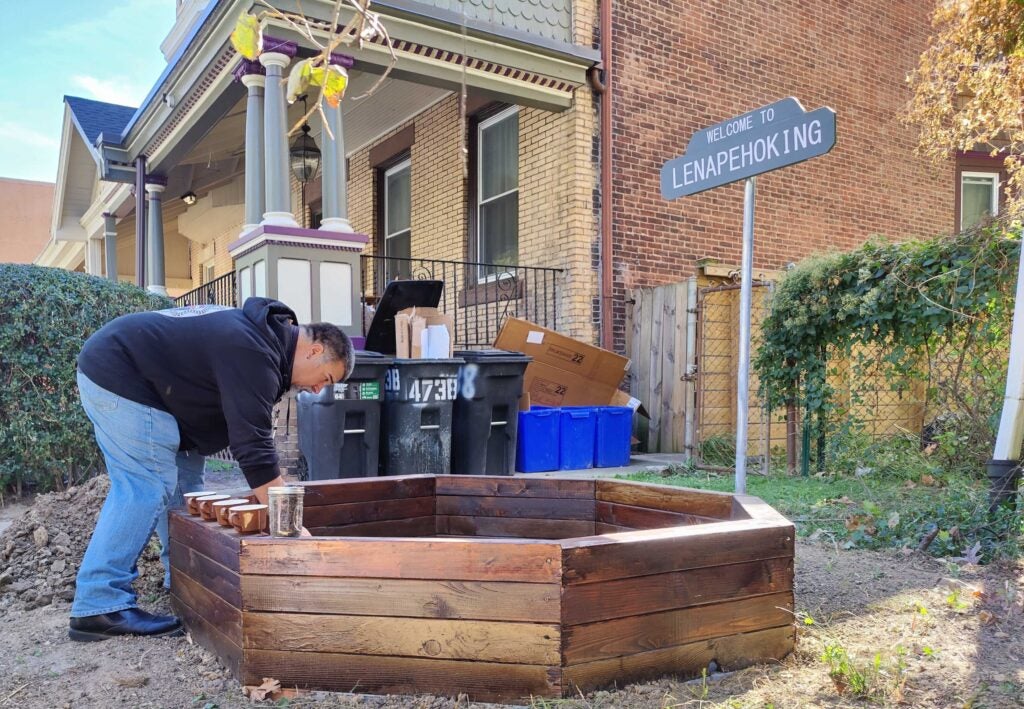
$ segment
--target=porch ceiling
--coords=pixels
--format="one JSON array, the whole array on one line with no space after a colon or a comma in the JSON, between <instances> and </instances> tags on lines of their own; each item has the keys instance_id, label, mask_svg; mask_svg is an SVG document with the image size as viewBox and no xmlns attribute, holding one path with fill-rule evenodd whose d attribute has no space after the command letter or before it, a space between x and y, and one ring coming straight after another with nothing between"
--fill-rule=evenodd
<instances>
[{"instance_id":1,"label":"porch ceiling","mask_svg":"<svg viewBox=\"0 0 1024 709\"><path fill-rule=\"evenodd\" d=\"M370 96L361 100L345 99L342 104L346 150L350 154L371 143L391 130L403 124L451 92L446 89L389 78ZM173 195L175 189L199 191L238 172L245 149L245 122L246 100L243 96L226 113L171 171L168 192ZM374 75L354 70L347 96L354 97L365 93L378 78ZM321 148L325 144L319 119L315 114L311 121L312 134ZM302 104L297 102L288 108L289 126L302 117Z\"/></svg>"}]
</instances>

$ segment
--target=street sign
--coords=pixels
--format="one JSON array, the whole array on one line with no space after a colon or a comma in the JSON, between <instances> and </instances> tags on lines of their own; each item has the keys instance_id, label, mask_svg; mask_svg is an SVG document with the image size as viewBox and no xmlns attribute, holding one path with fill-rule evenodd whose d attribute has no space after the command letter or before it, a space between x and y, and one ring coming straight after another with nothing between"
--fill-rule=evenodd
<instances>
[{"instance_id":1,"label":"street sign","mask_svg":"<svg viewBox=\"0 0 1024 709\"><path fill-rule=\"evenodd\" d=\"M826 106L806 113L796 98L789 97L698 131L693 135L683 155L668 161L661 170L661 191L666 200L693 194L803 161L829 152L836 142L835 112Z\"/></svg>"},{"instance_id":2,"label":"street sign","mask_svg":"<svg viewBox=\"0 0 1024 709\"><path fill-rule=\"evenodd\" d=\"M737 415L735 469L735 492L741 494L746 493L746 474L751 313L755 184L757 175L825 154L835 145L835 112L828 107L806 113L796 98L789 97L699 131L692 137L683 156L668 161L661 170L661 191L667 201L745 179L741 273L739 356L737 379Z\"/></svg>"}]
</instances>

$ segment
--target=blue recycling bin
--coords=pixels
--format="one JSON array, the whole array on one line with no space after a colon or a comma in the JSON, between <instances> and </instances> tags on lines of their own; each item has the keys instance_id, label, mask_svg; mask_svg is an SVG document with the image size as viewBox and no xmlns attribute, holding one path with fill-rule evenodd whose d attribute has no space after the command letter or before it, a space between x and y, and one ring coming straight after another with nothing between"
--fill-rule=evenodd
<instances>
[{"instance_id":1,"label":"blue recycling bin","mask_svg":"<svg viewBox=\"0 0 1024 709\"><path fill-rule=\"evenodd\" d=\"M588 469L594 467L596 426L597 415L595 409L588 407L564 407L559 410L559 470L568 470Z\"/></svg>"},{"instance_id":2,"label":"blue recycling bin","mask_svg":"<svg viewBox=\"0 0 1024 709\"><path fill-rule=\"evenodd\" d=\"M628 407L605 406L596 408L596 428L594 458L594 467L615 467L628 465L630 460L630 453L633 410Z\"/></svg>"},{"instance_id":3,"label":"blue recycling bin","mask_svg":"<svg viewBox=\"0 0 1024 709\"><path fill-rule=\"evenodd\" d=\"M542 408L531 408L531 411L518 411L518 432L516 444L516 470L525 473L557 470L559 463L559 427L560 413L558 409Z\"/></svg>"}]
</instances>

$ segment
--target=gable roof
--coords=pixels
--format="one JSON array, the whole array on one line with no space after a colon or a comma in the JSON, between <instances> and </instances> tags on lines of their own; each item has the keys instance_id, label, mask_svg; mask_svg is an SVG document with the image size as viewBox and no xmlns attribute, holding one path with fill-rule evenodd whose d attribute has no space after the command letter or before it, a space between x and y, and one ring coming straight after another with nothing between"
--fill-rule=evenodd
<instances>
[{"instance_id":1,"label":"gable roof","mask_svg":"<svg viewBox=\"0 0 1024 709\"><path fill-rule=\"evenodd\" d=\"M71 111L73 121L89 147L96 146L96 140L101 134L105 135L108 142L119 142L122 131L136 112L136 108L92 100L79 97L65 96L64 99Z\"/></svg>"}]
</instances>

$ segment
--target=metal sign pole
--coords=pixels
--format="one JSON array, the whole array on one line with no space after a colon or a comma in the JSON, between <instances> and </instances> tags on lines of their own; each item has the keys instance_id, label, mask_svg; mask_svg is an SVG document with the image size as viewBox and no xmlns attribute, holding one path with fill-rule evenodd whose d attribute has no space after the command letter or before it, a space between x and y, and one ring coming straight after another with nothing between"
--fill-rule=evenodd
<instances>
[{"instance_id":1,"label":"metal sign pole","mask_svg":"<svg viewBox=\"0 0 1024 709\"><path fill-rule=\"evenodd\" d=\"M753 269L753 236L755 193L755 177L748 177L745 182L741 276L741 290L739 346L739 365L737 381L737 419L735 469L735 494L746 494L746 469L749 409L748 402L750 355L750 335Z\"/></svg>"}]
</instances>

